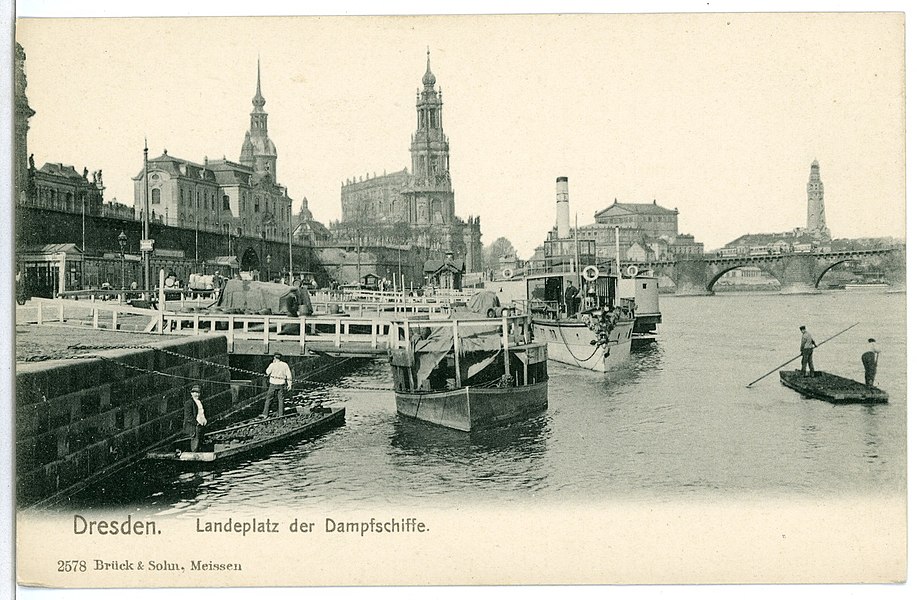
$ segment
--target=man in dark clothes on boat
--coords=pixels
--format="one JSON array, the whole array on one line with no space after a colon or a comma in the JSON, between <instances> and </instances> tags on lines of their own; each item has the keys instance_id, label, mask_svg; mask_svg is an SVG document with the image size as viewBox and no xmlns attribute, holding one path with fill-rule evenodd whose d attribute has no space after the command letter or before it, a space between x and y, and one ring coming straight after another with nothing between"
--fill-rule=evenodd
<instances>
[{"instance_id":1,"label":"man in dark clothes on boat","mask_svg":"<svg viewBox=\"0 0 917 600\"><path fill-rule=\"evenodd\" d=\"M800 349L802 359L801 368L803 377L806 377L806 366L808 365L810 376L815 377L815 372L813 362L813 357L814 349L817 347L811 334L807 331L804 325L799 328L802 334L801 338Z\"/></svg>"},{"instance_id":2,"label":"man in dark clothes on boat","mask_svg":"<svg viewBox=\"0 0 917 600\"><path fill-rule=\"evenodd\" d=\"M579 290L574 286L572 282L568 282L568 286L565 291L564 298L566 309L566 314L568 318L572 318L576 313L578 309L578 298Z\"/></svg>"},{"instance_id":3,"label":"man in dark clothes on boat","mask_svg":"<svg viewBox=\"0 0 917 600\"><path fill-rule=\"evenodd\" d=\"M869 346L866 352L863 353L861 357L865 372L865 384L869 386L873 386L877 370L877 364L879 351L876 345L876 341L873 337L868 339Z\"/></svg>"},{"instance_id":4,"label":"man in dark clothes on boat","mask_svg":"<svg viewBox=\"0 0 917 600\"><path fill-rule=\"evenodd\" d=\"M190 450L195 453L201 445L203 434L203 429L207 422L203 405L200 399L201 391L201 387L196 384L190 389L190 397L186 399L184 403L183 426L183 431L190 439Z\"/></svg>"}]
</instances>

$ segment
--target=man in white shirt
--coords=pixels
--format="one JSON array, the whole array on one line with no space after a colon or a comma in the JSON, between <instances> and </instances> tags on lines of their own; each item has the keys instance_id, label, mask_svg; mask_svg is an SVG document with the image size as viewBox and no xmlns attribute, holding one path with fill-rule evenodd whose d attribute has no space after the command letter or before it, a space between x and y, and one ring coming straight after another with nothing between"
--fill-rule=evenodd
<instances>
[{"instance_id":1,"label":"man in white shirt","mask_svg":"<svg viewBox=\"0 0 917 600\"><path fill-rule=\"evenodd\" d=\"M278 351L273 356L273 362L266 368L266 373L269 378L269 386L262 414L262 418L267 418L270 413L270 407L275 396L278 398L278 416L283 416L284 412L284 387L287 391L292 389L292 374L288 364L281 360L282 356Z\"/></svg>"}]
</instances>

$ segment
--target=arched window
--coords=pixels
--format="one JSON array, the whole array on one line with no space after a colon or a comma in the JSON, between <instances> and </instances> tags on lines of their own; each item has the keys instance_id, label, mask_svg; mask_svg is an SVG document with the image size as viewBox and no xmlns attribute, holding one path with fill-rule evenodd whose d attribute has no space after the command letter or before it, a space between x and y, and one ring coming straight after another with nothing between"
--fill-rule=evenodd
<instances>
[{"instance_id":1,"label":"arched window","mask_svg":"<svg viewBox=\"0 0 917 600\"><path fill-rule=\"evenodd\" d=\"M151 192L151 204L160 204L161 200L161 192L159 188L153 188Z\"/></svg>"},{"instance_id":2,"label":"arched window","mask_svg":"<svg viewBox=\"0 0 917 600\"><path fill-rule=\"evenodd\" d=\"M223 210L230 210L230 197L227 195L223 195Z\"/></svg>"}]
</instances>

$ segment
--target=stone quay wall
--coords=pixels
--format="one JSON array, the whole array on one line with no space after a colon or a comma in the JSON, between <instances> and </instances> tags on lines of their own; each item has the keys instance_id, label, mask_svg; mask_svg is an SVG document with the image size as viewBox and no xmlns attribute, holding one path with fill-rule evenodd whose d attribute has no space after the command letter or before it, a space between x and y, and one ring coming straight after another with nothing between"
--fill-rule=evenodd
<instances>
[{"instance_id":1,"label":"stone quay wall","mask_svg":"<svg viewBox=\"0 0 917 600\"><path fill-rule=\"evenodd\" d=\"M18 504L23 507L53 502L56 498L76 492L139 459L146 451L180 434L183 416L183 403L195 382L202 386L202 398L209 418L213 418L250 401L257 391L245 385L233 385L229 369L226 340L222 335L164 341L154 346L182 356L151 349L110 350L97 353L101 358L18 364L16 388L16 475ZM175 377L158 375L155 370Z\"/></svg>"}]
</instances>

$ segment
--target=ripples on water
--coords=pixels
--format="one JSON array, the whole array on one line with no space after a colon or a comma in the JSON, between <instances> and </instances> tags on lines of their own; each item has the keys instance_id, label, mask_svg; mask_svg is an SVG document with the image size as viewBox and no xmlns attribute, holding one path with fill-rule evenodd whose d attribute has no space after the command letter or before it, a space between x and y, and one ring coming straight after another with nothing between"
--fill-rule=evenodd
<instances>
[{"instance_id":1,"label":"ripples on water","mask_svg":"<svg viewBox=\"0 0 917 600\"><path fill-rule=\"evenodd\" d=\"M472 435L398 417L392 392L358 389L368 387L392 388L386 361L366 361L336 380L340 387L310 391L307 397L347 407L347 425L265 456L211 469L183 472L144 463L74 498L71 504L98 507L130 506L145 512L195 514L209 509L286 507L438 504L451 506L623 498L665 500L717 493L745 493L829 495L867 491L905 491L905 294L839 292L802 296L724 294L703 298L661 297L664 320L657 343L635 351L624 367L606 375L551 363L549 408L545 413L523 422ZM877 384L891 394L888 406L838 406L802 397L780 384L776 372L749 389L744 385L798 353L798 325L806 324L818 343L857 320L862 324L815 351L815 367L860 380L860 357L867 337L877 337L882 350Z\"/></svg>"}]
</instances>

